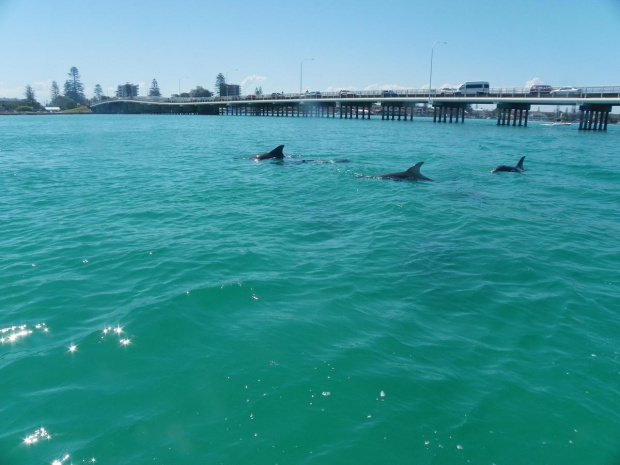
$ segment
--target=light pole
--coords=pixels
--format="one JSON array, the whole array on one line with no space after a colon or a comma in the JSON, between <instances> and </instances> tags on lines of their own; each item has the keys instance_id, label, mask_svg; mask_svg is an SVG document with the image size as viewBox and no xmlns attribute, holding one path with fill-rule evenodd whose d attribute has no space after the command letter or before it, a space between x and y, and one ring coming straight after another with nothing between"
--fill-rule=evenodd
<instances>
[{"instance_id":1,"label":"light pole","mask_svg":"<svg viewBox=\"0 0 620 465\"><path fill-rule=\"evenodd\" d=\"M229 72L232 71L238 71L238 69L230 69L232 70L228 70L225 75L226 94L226 98L228 98L228 79L227 77Z\"/></svg>"},{"instance_id":2,"label":"light pole","mask_svg":"<svg viewBox=\"0 0 620 465\"><path fill-rule=\"evenodd\" d=\"M179 96L180 98L181 90L181 84L180 84L182 79L189 79L189 77L181 77L179 80Z\"/></svg>"},{"instance_id":3,"label":"light pole","mask_svg":"<svg viewBox=\"0 0 620 465\"><path fill-rule=\"evenodd\" d=\"M430 72L429 83L429 102L431 99L432 79L432 73L433 55L434 47L439 44L440 45L445 45L448 43L446 42L435 42L432 47L431 52Z\"/></svg>"},{"instance_id":4,"label":"light pole","mask_svg":"<svg viewBox=\"0 0 620 465\"><path fill-rule=\"evenodd\" d=\"M302 60L300 66L300 88L299 97L301 101L302 95L302 88L303 70L303 63L306 61L314 61L314 58L311 58Z\"/></svg>"}]
</instances>

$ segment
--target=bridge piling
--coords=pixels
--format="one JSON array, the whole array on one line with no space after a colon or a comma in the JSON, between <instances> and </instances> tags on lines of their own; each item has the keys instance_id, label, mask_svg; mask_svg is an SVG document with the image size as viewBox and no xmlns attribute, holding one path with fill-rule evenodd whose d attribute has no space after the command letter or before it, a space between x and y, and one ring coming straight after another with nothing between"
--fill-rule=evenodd
<instances>
[{"instance_id":1,"label":"bridge piling","mask_svg":"<svg viewBox=\"0 0 620 465\"><path fill-rule=\"evenodd\" d=\"M518 120L518 126L522 126L523 116L523 111L525 111L525 118L523 126L526 127L530 108L530 104L520 103L498 103L497 108L498 116L497 125L508 126L512 125L513 127L517 126L517 118Z\"/></svg>"},{"instance_id":2,"label":"bridge piling","mask_svg":"<svg viewBox=\"0 0 620 465\"><path fill-rule=\"evenodd\" d=\"M434 113L433 118L433 122L453 123L454 122L459 123L459 113L461 116L461 123L464 123L464 117L466 105L465 103L457 102L433 102L433 107ZM412 110L411 108L413 118L413 107Z\"/></svg>"},{"instance_id":3,"label":"bridge piling","mask_svg":"<svg viewBox=\"0 0 620 465\"><path fill-rule=\"evenodd\" d=\"M579 130L583 130L606 131L607 129L609 113L611 112L612 106L603 104L586 104L580 106L580 117Z\"/></svg>"}]
</instances>

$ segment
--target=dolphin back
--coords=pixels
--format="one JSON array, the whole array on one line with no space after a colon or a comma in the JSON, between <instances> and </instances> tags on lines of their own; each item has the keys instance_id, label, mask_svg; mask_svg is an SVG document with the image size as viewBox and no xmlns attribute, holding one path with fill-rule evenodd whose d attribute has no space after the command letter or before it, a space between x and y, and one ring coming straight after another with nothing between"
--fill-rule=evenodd
<instances>
[{"instance_id":1,"label":"dolphin back","mask_svg":"<svg viewBox=\"0 0 620 465\"><path fill-rule=\"evenodd\" d=\"M270 158L274 158L283 159L284 157L283 151L284 145L279 145L279 146L270 151L269 154L268 154Z\"/></svg>"},{"instance_id":2,"label":"dolphin back","mask_svg":"<svg viewBox=\"0 0 620 465\"><path fill-rule=\"evenodd\" d=\"M433 180L425 176L420 173L420 169L424 162L423 161L417 163L411 167L406 171L409 177L416 180L425 181L433 181Z\"/></svg>"},{"instance_id":3,"label":"dolphin back","mask_svg":"<svg viewBox=\"0 0 620 465\"><path fill-rule=\"evenodd\" d=\"M256 155L256 156L252 157L252 159L260 161L260 160L275 159L283 159L284 157L283 151L284 145L280 145L269 152Z\"/></svg>"},{"instance_id":4,"label":"dolphin back","mask_svg":"<svg viewBox=\"0 0 620 465\"><path fill-rule=\"evenodd\" d=\"M525 171L523 167L523 164L525 157L524 155L519 161L516 166L498 165L496 168L491 171L492 173L501 172L520 172Z\"/></svg>"}]
</instances>

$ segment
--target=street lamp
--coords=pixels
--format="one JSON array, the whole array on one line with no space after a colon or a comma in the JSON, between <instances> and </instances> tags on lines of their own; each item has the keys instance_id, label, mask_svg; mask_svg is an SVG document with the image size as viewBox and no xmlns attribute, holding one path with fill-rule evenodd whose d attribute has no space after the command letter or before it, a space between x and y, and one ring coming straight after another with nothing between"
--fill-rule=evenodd
<instances>
[{"instance_id":1,"label":"street lamp","mask_svg":"<svg viewBox=\"0 0 620 465\"><path fill-rule=\"evenodd\" d=\"M181 84L180 84L182 79L189 79L189 77L181 77L179 80L179 97L181 93Z\"/></svg>"},{"instance_id":2,"label":"street lamp","mask_svg":"<svg viewBox=\"0 0 620 465\"><path fill-rule=\"evenodd\" d=\"M429 102L431 99L432 79L432 71L433 55L434 47L439 44L440 45L445 45L448 43L446 42L435 42L432 47L431 52L430 72L429 83Z\"/></svg>"},{"instance_id":3,"label":"street lamp","mask_svg":"<svg viewBox=\"0 0 620 465\"><path fill-rule=\"evenodd\" d=\"M302 60L300 67L300 88L299 97L301 101L302 95L302 88L303 70L303 63L306 61L314 61L314 58L308 58L310 59L306 59Z\"/></svg>"},{"instance_id":4,"label":"street lamp","mask_svg":"<svg viewBox=\"0 0 620 465\"><path fill-rule=\"evenodd\" d=\"M238 71L238 69L230 69L232 70L228 70L225 75L226 94L226 98L228 98L228 80L227 75L228 77L228 72L233 71Z\"/></svg>"}]
</instances>

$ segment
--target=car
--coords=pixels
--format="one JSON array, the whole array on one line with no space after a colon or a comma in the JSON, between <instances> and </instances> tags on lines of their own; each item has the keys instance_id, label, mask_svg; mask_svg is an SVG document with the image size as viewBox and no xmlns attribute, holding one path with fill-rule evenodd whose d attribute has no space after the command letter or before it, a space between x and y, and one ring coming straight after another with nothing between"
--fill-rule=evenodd
<instances>
[{"instance_id":1,"label":"car","mask_svg":"<svg viewBox=\"0 0 620 465\"><path fill-rule=\"evenodd\" d=\"M468 81L458 87L456 94L465 96L470 95L481 96L488 95L490 90L489 82L485 81Z\"/></svg>"},{"instance_id":2,"label":"car","mask_svg":"<svg viewBox=\"0 0 620 465\"><path fill-rule=\"evenodd\" d=\"M559 88L553 89L550 93L551 96L562 97L569 97L580 96L582 92L582 90L577 88L571 87L561 87Z\"/></svg>"},{"instance_id":3,"label":"car","mask_svg":"<svg viewBox=\"0 0 620 465\"><path fill-rule=\"evenodd\" d=\"M385 97L397 97L398 95L395 91L391 90L385 90L382 92L382 96Z\"/></svg>"},{"instance_id":4,"label":"car","mask_svg":"<svg viewBox=\"0 0 620 465\"><path fill-rule=\"evenodd\" d=\"M437 96L443 96L454 95L457 91L457 89L449 86L443 86L437 90L436 93Z\"/></svg>"},{"instance_id":5,"label":"car","mask_svg":"<svg viewBox=\"0 0 620 465\"><path fill-rule=\"evenodd\" d=\"M271 96L272 99L279 99L283 98L283 95L280 93L272 93Z\"/></svg>"},{"instance_id":6,"label":"car","mask_svg":"<svg viewBox=\"0 0 620 465\"><path fill-rule=\"evenodd\" d=\"M255 94L250 94L245 97L246 100L255 100L257 99L257 95Z\"/></svg>"},{"instance_id":7,"label":"car","mask_svg":"<svg viewBox=\"0 0 620 465\"><path fill-rule=\"evenodd\" d=\"M340 96L340 98L352 98L356 97L356 96L355 92L346 90L341 90L339 94Z\"/></svg>"},{"instance_id":8,"label":"car","mask_svg":"<svg viewBox=\"0 0 620 465\"><path fill-rule=\"evenodd\" d=\"M553 89L552 86L548 85L536 84L538 85L532 85L529 90L529 94L532 95L537 95L539 96L544 95L550 95Z\"/></svg>"},{"instance_id":9,"label":"car","mask_svg":"<svg viewBox=\"0 0 620 465\"><path fill-rule=\"evenodd\" d=\"M307 90L305 94L303 94L302 98L309 98L307 99L316 98L321 98L321 92L316 91L314 92L309 92Z\"/></svg>"}]
</instances>

